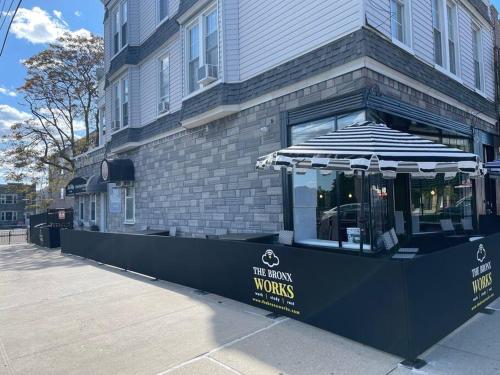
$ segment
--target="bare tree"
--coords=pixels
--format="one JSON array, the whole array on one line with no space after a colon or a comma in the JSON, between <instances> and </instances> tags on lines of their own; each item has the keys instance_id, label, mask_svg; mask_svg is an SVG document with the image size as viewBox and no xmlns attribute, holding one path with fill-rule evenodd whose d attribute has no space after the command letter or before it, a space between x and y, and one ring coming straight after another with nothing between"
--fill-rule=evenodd
<instances>
[{"instance_id":1,"label":"bare tree","mask_svg":"<svg viewBox=\"0 0 500 375\"><path fill-rule=\"evenodd\" d=\"M7 179L17 181L36 178L40 173L45 173L48 168L73 172L75 167L73 157L88 150L95 139L91 135L94 130L98 131L99 124L95 120L97 111L98 81L97 72L103 63L103 41L101 37L93 35L87 36L67 33L54 43L50 44L47 49L28 59L24 64L27 71L24 84L18 89L22 93L32 115L30 119L14 125L7 137L7 147L4 153L4 165L8 168Z\"/></svg>"}]
</instances>

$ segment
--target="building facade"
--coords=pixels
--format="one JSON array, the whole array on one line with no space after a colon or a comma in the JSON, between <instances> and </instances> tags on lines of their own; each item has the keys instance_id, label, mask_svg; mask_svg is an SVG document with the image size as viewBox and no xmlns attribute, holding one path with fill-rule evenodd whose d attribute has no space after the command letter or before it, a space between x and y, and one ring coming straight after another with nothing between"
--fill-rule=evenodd
<instances>
[{"instance_id":1,"label":"building facade","mask_svg":"<svg viewBox=\"0 0 500 375\"><path fill-rule=\"evenodd\" d=\"M34 212L35 188L36 187L29 185L9 183L0 185L0 228L12 228L26 225L26 220L30 213Z\"/></svg>"},{"instance_id":2,"label":"building facade","mask_svg":"<svg viewBox=\"0 0 500 375\"><path fill-rule=\"evenodd\" d=\"M450 1L398 0L302 1L194 0L112 0L103 2L106 9L104 23L106 84L99 147L77 158L77 174L86 178L99 175L102 160L131 159L135 170L135 180L126 184L108 184L107 192L77 195L75 203L75 218L83 228L96 224L103 231L131 231L176 227L180 235L193 236L231 232L274 232L284 228L297 230L312 206L321 217L333 203L327 199L334 183L314 174L301 178L254 170L259 156L357 121L369 120L382 121L393 127L476 153L486 160L495 157L498 146L497 109L495 105L494 36L489 2L479 0ZM400 208L413 224L413 218L458 211L461 216L484 212L495 202L486 202L484 182L476 182L474 197L471 183L457 178L454 182L438 181L434 187L398 180L396 184L411 186L411 205ZM305 186L312 187L316 192L312 201L302 202L294 192ZM345 197L345 204L355 204L353 197Z\"/></svg>"}]
</instances>

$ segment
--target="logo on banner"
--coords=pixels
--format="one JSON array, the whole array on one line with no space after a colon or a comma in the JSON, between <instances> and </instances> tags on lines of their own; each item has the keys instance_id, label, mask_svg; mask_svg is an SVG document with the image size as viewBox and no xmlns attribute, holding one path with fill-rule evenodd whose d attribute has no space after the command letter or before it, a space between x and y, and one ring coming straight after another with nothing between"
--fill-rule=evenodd
<instances>
[{"instance_id":1,"label":"logo on banner","mask_svg":"<svg viewBox=\"0 0 500 375\"><path fill-rule=\"evenodd\" d=\"M263 305L284 311L296 315L300 314L296 306L295 300L294 279L292 273L285 270L281 270L277 269L280 264L280 260L277 254L271 249L267 249L261 257L262 262L266 267L259 266L253 267L254 294L252 300L257 303Z\"/></svg>"},{"instance_id":2,"label":"logo on banner","mask_svg":"<svg viewBox=\"0 0 500 375\"><path fill-rule=\"evenodd\" d=\"M483 244L480 244L476 252L476 259L480 264L472 269L472 280L473 302L472 312L489 301L494 298L493 285L493 278L491 270L492 269L491 262L487 258L487 251Z\"/></svg>"},{"instance_id":3,"label":"logo on banner","mask_svg":"<svg viewBox=\"0 0 500 375\"><path fill-rule=\"evenodd\" d=\"M481 244L480 244L477 252L476 257L479 262L483 263L484 259L486 258L486 251L483 245Z\"/></svg>"},{"instance_id":4,"label":"logo on banner","mask_svg":"<svg viewBox=\"0 0 500 375\"><path fill-rule=\"evenodd\" d=\"M263 263L271 268L272 268L279 265L279 258L274 254L273 250L269 249L262 255L262 259Z\"/></svg>"}]
</instances>

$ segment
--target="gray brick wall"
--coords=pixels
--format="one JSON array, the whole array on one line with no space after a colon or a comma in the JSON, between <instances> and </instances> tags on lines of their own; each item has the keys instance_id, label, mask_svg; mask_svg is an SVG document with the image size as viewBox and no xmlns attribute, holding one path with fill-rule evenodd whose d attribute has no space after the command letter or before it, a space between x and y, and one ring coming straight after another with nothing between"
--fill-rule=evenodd
<instances>
[{"instance_id":1,"label":"gray brick wall","mask_svg":"<svg viewBox=\"0 0 500 375\"><path fill-rule=\"evenodd\" d=\"M174 225L182 236L199 236L229 232L276 232L284 227L281 173L273 171L255 171L255 162L258 156L271 152L281 147L280 121L282 113L354 92L377 84L381 93L438 114L494 132L493 127L471 115L373 71L365 68L317 84L261 104L196 129L186 130L146 144L118 157L132 159L135 165L136 213L136 224L124 225L124 192L122 188L122 211L117 214L108 214L108 230L113 231L133 231L143 229L147 226L153 229L166 229ZM100 161L106 156L103 149L78 160L78 175L87 176L99 172ZM158 123L158 132L171 126ZM138 131L147 131L147 126Z\"/></svg>"}]
</instances>

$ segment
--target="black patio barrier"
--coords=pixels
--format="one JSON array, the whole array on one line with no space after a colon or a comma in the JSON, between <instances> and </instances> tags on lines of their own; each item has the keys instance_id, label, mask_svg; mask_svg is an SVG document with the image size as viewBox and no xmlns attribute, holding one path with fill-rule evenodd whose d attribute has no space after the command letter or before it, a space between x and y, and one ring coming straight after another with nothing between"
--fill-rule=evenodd
<instances>
[{"instance_id":1,"label":"black patio barrier","mask_svg":"<svg viewBox=\"0 0 500 375\"><path fill-rule=\"evenodd\" d=\"M230 241L61 230L62 252L73 254L161 279L218 294L294 318L407 359L413 359L469 319L494 299L500 261L498 246L500 234L405 261L398 261L387 258L372 258L280 245Z\"/></svg>"},{"instance_id":2,"label":"black patio barrier","mask_svg":"<svg viewBox=\"0 0 500 375\"><path fill-rule=\"evenodd\" d=\"M60 246L60 234L59 232L61 228L73 228L73 209L48 209L46 212L29 216L29 242L42 246L52 248Z\"/></svg>"}]
</instances>

